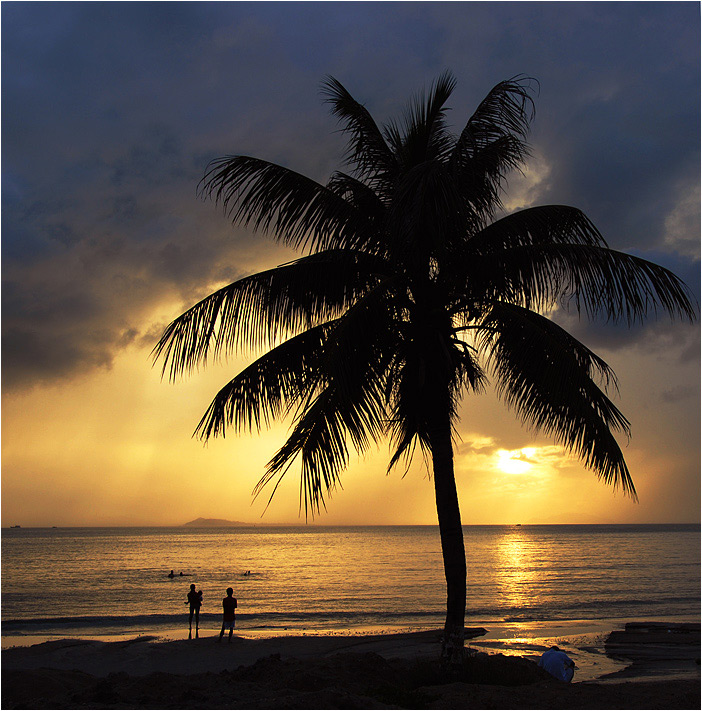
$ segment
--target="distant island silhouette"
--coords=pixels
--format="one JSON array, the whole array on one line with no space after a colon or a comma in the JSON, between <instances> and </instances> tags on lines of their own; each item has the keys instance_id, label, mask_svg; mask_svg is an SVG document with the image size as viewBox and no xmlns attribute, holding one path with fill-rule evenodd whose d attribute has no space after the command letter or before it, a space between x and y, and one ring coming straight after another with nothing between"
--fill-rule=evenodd
<instances>
[{"instance_id":1,"label":"distant island silhouette","mask_svg":"<svg viewBox=\"0 0 702 711\"><path fill-rule=\"evenodd\" d=\"M201 528L228 527L266 527L283 526L300 525L298 524L262 523L264 522L253 523L234 521L224 519L200 517L181 525L184 527Z\"/></svg>"}]
</instances>

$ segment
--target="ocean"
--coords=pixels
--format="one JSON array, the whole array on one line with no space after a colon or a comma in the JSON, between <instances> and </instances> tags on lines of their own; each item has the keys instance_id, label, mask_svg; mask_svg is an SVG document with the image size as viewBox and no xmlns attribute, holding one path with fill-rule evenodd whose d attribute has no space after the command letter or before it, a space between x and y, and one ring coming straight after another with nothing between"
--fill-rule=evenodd
<instances>
[{"instance_id":1,"label":"ocean","mask_svg":"<svg viewBox=\"0 0 702 711\"><path fill-rule=\"evenodd\" d=\"M155 634L187 626L186 594L192 582L203 592L200 633L218 630L221 623L221 601L230 585L238 601L237 628L241 634L291 634L402 631L442 627L446 592L437 526L387 526L328 527L315 525L291 527L201 528L75 528L2 530L2 637ZM700 621L700 525L526 525L522 526L464 526L468 574L466 626L520 625L593 621L638 620ZM176 578L166 577L172 568Z\"/></svg>"}]
</instances>

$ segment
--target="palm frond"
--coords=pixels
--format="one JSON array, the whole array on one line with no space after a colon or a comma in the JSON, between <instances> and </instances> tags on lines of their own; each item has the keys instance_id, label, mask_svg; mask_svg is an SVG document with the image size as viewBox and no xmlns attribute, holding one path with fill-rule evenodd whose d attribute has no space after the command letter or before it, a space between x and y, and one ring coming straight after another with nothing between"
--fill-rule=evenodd
<instances>
[{"instance_id":1,"label":"palm frond","mask_svg":"<svg viewBox=\"0 0 702 711\"><path fill-rule=\"evenodd\" d=\"M488 302L495 297L536 309L548 307L561 296L559 278L550 278L548 265L528 278L530 260L528 254L536 255L538 251L535 247L554 245L571 245L606 246L604 239L589 219L578 209L562 205L546 205L526 209L508 215L479 230L457 247L449 268L449 279L459 285L463 279L467 285L464 293L468 304L484 299Z\"/></svg>"},{"instance_id":2,"label":"palm frond","mask_svg":"<svg viewBox=\"0 0 702 711\"><path fill-rule=\"evenodd\" d=\"M572 305L590 318L604 318L613 321L624 320L630 324L641 321L645 316L665 311L673 318L695 320L697 306L687 287L669 270L637 257L609 249L603 237L589 219L578 209L561 205L547 205L515 212L493 223L476 234L454 253L455 274L464 269L466 306L482 298L488 300L497 298L536 310Z\"/></svg>"},{"instance_id":3,"label":"palm frond","mask_svg":"<svg viewBox=\"0 0 702 711\"><path fill-rule=\"evenodd\" d=\"M379 175L393 175L396 171L396 161L381 132L371 115L365 107L355 100L342 84L332 76L328 76L322 84L322 91L332 108L332 114L344 124L341 130L349 136L349 148L347 154L347 162L355 167L355 172L359 177L372 180Z\"/></svg>"},{"instance_id":4,"label":"palm frond","mask_svg":"<svg viewBox=\"0 0 702 711\"><path fill-rule=\"evenodd\" d=\"M407 107L402 124L390 120L384 128L385 137L404 171L425 161L437 159L441 160L454 147L455 139L447 130L445 119L447 110L445 104L456 86L456 79L450 71L445 71L433 83L427 96L420 92Z\"/></svg>"},{"instance_id":5,"label":"palm frond","mask_svg":"<svg viewBox=\"0 0 702 711\"><path fill-rule=\"evenodd\" d=\"M240 224L255 230L270 234L277 240L296 249L318 250L332 248L352 248L361 241L367 245L370 226L364 215L332 191L305 176L273 163L247 156L226 156L211 162L199 186L200 196L213 199L220 204L234 224Z\"/></svg>"},{"instance_id":6,"label":"palm frond","mask_svg":"<svg viewBox=\"0 0 702 711\"><path fill-rule=\"evenodd\" d=\"M163 359L163 373L170 369L170 378L174 379L198 365L206 363L211 353L216 357L239 349L269 347L305 328L309 328L332 319L383 278L384 261L369 254L346 251L327 251L305 257L296 261L246 277L216 291L185 312L168 326L152 353L155 360Z\"/></svg>"},{"instance_id":7,"label":"palm frond","mask_svg":"<svg viewBox=\"0 0 702 711\"><path fill-rule=\"evenodd\" d=\"M427 431L426 412L426 400L425 365L418 353L403 348L402 357L396 359L393 368L393 374L389 382L393 387L389 399L391 403L390 424L391 442L395 450L388 466L388 473L404 458L408 470L417 444L418 444L425 457L430 450L430 444Z\"/></svg>"},{"instance_id":8,"label":"palm frond","mask_svg":"<svg viewBox=\"0 0 702 711\"><path fill-rule=\"evenodd\" d=\"M291 435L269 463L265 474L256 486L255 495L276 478L278 484L298 456L301 461L301 504L307 513L314 515L337 486L339 474L347 466L349 455L348 438L356 452L361 453L382 436L386 428L385 380L388 360L393 356L386 343L395 317L386 287L378 286L343 314L325 336L323 353L315 362L315 389L309 389L306 400L300 403Z\"/></svg>"},{"instance_id":9,"label":"palm frond","mask_svg":"<svg viewBox=\"0 0 702 711\"><path fill-rule=\"evenodd\" d=\"M591 319L602 316L611 321L625 320L629 325L642 321L650 314L657 318L661 311L666 312L672 320L679 318L693 323L697 316L697 306L688 288L674 273L656 264L635 256L600 247L589 247L581 245L570 247L553 245L542 249L541 262L550 262L549 270L561 276L564 305L574 304L579 314L582 308Z\"/></svg>"},{"instance_id":10,"label":"palm frond","mask_svg":"<svg viewBox=\"0 0 702 711\"><path fill-rule=\"evenodd\" d=\"M455 144L448 162L450 167L483 224L501 207L501 195L506 177L510 171L520 168L529 153L529 147L526 141L530 123L534 115L534 104L531 96L534 80L528 77L517 76L498 84L491 90L468 121Z\"/></svg>"},{"instance_id":11,"label":"palm frond","mask_svg":"<svg viewBox=\"0 0 702 711\"><path fill-rule=\"evenodd\" d=\"M469 224L463 198L444 165L438 161L425 161L403 174L397 185L393 202L388 212L388 222L391 227L387 236L391 259L405 264L426 265L430 257L437 258L464 241Z\"/></svg>"},{"instance_id":12,"label":"palm frond","mask_svg":"<svg viewBox=\"0 0 702 711\"><path fill-rule=\"evenodd\" d=\"M301 462L300 507L313 516L326 506L325 498L333 493L339 483L339 475L347 466L349 457L344 424L335 402L335 393L333 387L326 387L307 408L304 415L296 424L289 438L268 464L266 473L254 488L254 496L258 496L267 485L278 478L269 498L269 503L280 482L298 456Z\"/></svg>"},{"instance_id":13,"label":"palm frond","mask_svg":"<svg viewBox=\"0 0 702 711\"><path fill-rule=\"evenodd\" d=\"M377 235L382 232L384 219L386 211L386 206L372 188L352 176L336 171L332 175L327 183L327 188L362 213L372 225L370 232L377 242ZM379 251L375 243L367 246L359 241L356 248L362 249L366 248L370 251Z\"/></svg>"},{"instance_id":14,"label":"palm frond","mask_svg":"<svg viewBox=\"0 0 702 711\"><path fill-rule=\"evenodd\" d=\"M564 205L543 205L514 212L494 222L471 237L466 246L468 253L482 256L493 253L502 254L516 247L557 244L579 244L593 246L607 246L605 240L595 226L580 209Z\"/></svg>"},{"instance_id":15,"label":"palm frond","mask_svg":"<svg viewBox=\"0 0 702 711\"><path fill-rule=\"evenodd\" d=\"M490 90L466 124L456 144L452 160L457 162L472 158L487 146L507 136L515 136L523 141L526 137L535 113L534 103L531 95L535 84L538 91L538 83L535 79L520 75L499 83Z\"/></svg>"},{"instance_id":16,"label":"palm frond","mask_svg":"<svg viewBox=\"0 0 702 711\"><path fill-rule=\"evenodd\" d=\"M389 365L388 391L387 398L391 408L390 431L392 444L395 450L388 467L389 472L403 459L409 468L417 444L425 456L431 451L431 432L437 428L435 407L452 423L457 417L458 405L463 392L468 389L479 393L485 384L485 375L476 358L474 350L466 344L454 338L444 339L438 332L431 336L417 334L407 323L401 331L401 341L394 349L397 355Z\"/></svg>"},{"instance_id":17,"label":"palm frond","mask_svg":"<svg viewBox=\"0 0 702 711\"><path fill-rule=\"evenodd\" d=\"M636 492L622 453L613 433L619 431L629 436L629 423L595 382L595 377L606 384L615 384L613 373L607 364L556 324L540 315L517 306L497 303L481 325L480 339L489 356L489 364L496 379L498 393L523 421L535 430L551 435L568 450L578 455L597 476L635 499Z\"/></svg>"},{"instance_id":18,"label":"palm frond","mask_svg":"<svg viewBox=\"0 0 702 711\"><path fill-rule=\"evenodd\" d=\"M332 321L310 329L288 340L265 354L247 367L218 392L199 424L195 434L205 440L215 436L226 436L227 427L233 427L236 433L246 428L259 430L263 425L269 426L272 421L285 416L290 410L310 396L320 382L319 363L323 353L328 334L336 322Z\"/></svg>"},{"instance_id":19,"label":"palm frond","mask_svg":"<svg viewBox=\"0 0 702 711\"><path fill-rule=\"evenodd\" d=\"M508 175L515 170L520 170L529 154L529 147L518 138L510 135L505 135L474 151L471 157L451 166L454 178L475 216L471 232L476 232L491 220L498 211L503 208L502 197Z\"/></svg>"}]
</instances>

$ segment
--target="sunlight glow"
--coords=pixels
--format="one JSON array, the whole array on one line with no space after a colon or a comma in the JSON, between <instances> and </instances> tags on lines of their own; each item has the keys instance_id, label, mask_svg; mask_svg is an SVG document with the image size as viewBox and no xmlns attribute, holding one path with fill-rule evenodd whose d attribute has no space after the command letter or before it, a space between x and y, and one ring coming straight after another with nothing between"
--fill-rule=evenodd
<instances>
[{"instance_id":1,"label":"sunlight glow","mask_svg":"<svg viewBox=\"0 0 702 711\"><path fill-rule=\"evenodd\" d=\"M506 450L498 450L496 454L498 458L497 466L502 472L510 474L521 474L530 470L534 465L527 460L535 455L535 448L522 448L522 449L510 451Z\"/></svg>"}]
</instances>

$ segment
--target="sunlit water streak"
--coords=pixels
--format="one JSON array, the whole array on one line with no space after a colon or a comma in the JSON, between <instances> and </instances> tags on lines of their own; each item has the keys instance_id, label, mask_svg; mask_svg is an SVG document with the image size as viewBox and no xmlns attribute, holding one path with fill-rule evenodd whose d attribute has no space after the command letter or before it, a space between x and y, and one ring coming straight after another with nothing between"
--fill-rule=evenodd
<instances>
[{"instance_id":1,"label":"sunlit water streak","mask_svg":"<svg viewBox=\"0 0 702 711\"><path fill-rule=\"evenodd\" d=\"M9 529L2 530L2 635L129 633L157 632L182 626L187 616L185 597L191 581L204 591L201 628L214 630L219 624L223 592L231 585L239 602L237 625L241 631L294 632L422 629L442 626L445 591L438 528L429 526L385 527L311 527L204 529L171 528ZM700 620L700 527L693 525L469 526L464 527L468 568L467 622L468 626L618 619ZM165 577L172 568L177 578Z\"/></svg>"}]
</instances>

